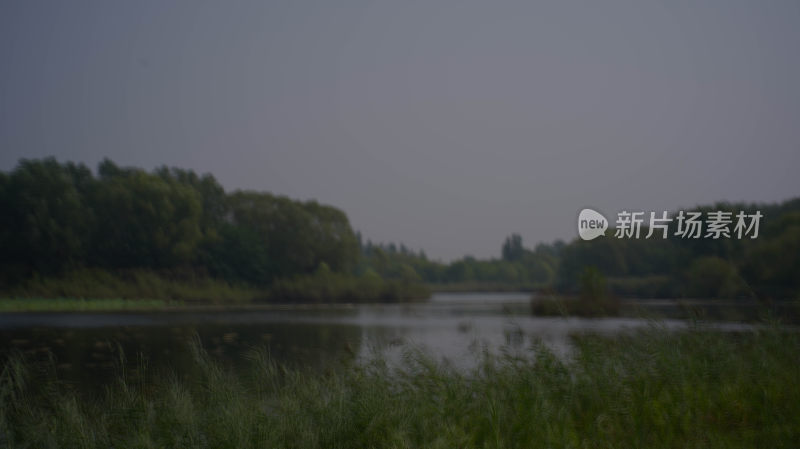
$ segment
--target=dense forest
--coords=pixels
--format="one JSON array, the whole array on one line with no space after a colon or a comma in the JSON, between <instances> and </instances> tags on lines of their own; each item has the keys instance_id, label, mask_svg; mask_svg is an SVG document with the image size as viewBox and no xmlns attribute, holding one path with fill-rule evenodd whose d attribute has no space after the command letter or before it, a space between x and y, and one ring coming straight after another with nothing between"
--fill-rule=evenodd
<instances>
[{"instance_id":1,"label":"dense forest","mask_svg":"<svg viewBox=\"0 0 800 449\"><path fill-rule=\"evenodd\" d=\"M211 174L199 175L190 170L163 167L150 172L139 169L120 167L107 159L100 163L96 174L82 164L60 163L53 159L22 160L12 172L0 174L0 232L2 285L9 295L24 296L175 296L190 299L214 299L212 295L246 297L269 296L273 299L312 300L395 300L428 296L423 287L401 279L383 279L368 270L355 274L359 253L357 240L346 215L341 210L312 201L304 202L260 192L242 191L226 192Z\"/></svg>"},{"instance_id":2,"label":"dense forest","mask_svg":"<svg viewBox=\"0 0 800 449\"><path fill-rule=\"evenodd\" d=\"M611 292L621 296L639 297L795 299L800 295L800 198L777 204L717 204L691 209L695 211L760 211L764 215L758 239L617 239L610 230L605 237L590 241L558 242L526 248L519 234L509 235L500 247L501 258L481 260L469 256L447 263L429 259L423 251L412 251L404 245L364 242L341 210L312 201L303 202L262 192L240 191L226 192L212 175L163 166L151 172L103 161L95 172L81 164L63 163L50 159L21 161L13 171L0 174L0 247L0 285L6 296L159 297L190 299L265 299L277 301L387 301L426 297L428 292L423 283L436 290L553 290L566 293L575 292L586 270L599 271Z\"/></svg>"}]
</instances>

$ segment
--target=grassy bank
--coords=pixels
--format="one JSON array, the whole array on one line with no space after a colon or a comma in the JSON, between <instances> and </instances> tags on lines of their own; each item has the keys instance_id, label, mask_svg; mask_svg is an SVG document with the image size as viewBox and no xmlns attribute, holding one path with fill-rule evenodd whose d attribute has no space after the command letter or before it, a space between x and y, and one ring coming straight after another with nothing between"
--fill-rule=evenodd
<instances>
[{"instance_id":1,"label":"grassy bank","mask_svg":"<svg viewBox=\"0 0 800 449\"><path fill-rule=\"evenodd\" d=\"M125 270L113 272L99 269L81 269L68 272L60 276L48 277L37 276L3 290L3 296L13 298L48 298L57 301L63 298L139 300L143 298L166 301L177 301L189 303L239 303L251 301L266 297L267 293L263 290L242 285L232 285L227 282L206 277L178 276L168 277L149 270Z\"/></svg>"},{"instance_id":2,"label":"grassy bank","mask_svg":"<svg viewBox=\"0 0 800 449\"><path fill-rule=\"evenodd\" d=\"M96 269L82 269L69 272L59 277L36 277L16 285L0 289L0 306L0 311L60 311L123 310L134 309L141 310L158 309L168 306L191 307L197 305L231 305L240 306L249 304L387 302L398 302L425 299L431 294L423 284L398 280L387 280L375 275L355 276L322 270L310 275L280 279L265 287L230 284L224 281L206 277L184 276L169 277L147 270L131 270L115 272Z\"/></svg>"},{"instance_id":3,"label":"grassy bank","mask_svg":"<svg viewBox=\"0 0 800 449\"><path fill-rule=\"evenodd\" d=\"M34 368L18 361L7 365L0 386L0 445L11 447L198 447L231 448L495 447L524 448L549 447L669 448L680 447L795 447L800 438L800 366L797 362L800 346L797 336L774 328L754 333L726 334L697 330L675 333L654 329L611 338L586 336L575 339L575 356L567 363L539 346L530 358L485 355L474 371L462 372L412 353L398 370L378 361L365 366L336 369L324 374L306 374L277 367L263 352L251 353L252 369L246 372L228 372L198 350L196 359L202 376L181 382L174 376L155 375L144 379L119 378L102 396L91 400L77 396L56 381L35 381Z\"/></svg>"},{"instance_id":4,"label":"grassy bank","mask_svg":"<svg viewBox=\"0 0 800 449\"><path fill-rule=\"evenodd\" d=\"M83 312L106 311L153 310L163 310L168 307L181 304L163 300L134 299L92 299L70 298L0 298L0 312Z\"/></svg>"}]
</instances>

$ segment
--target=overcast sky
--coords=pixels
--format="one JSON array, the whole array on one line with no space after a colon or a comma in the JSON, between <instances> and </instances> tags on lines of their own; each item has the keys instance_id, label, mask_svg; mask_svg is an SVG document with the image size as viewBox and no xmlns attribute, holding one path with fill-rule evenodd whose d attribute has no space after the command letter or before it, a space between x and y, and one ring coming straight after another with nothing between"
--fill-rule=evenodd
<instances>
[{"instance_id":1,"label":"overcast sky","mask_svg":"<svg viewBox=\"0 0 800 449\"><path fill-rule=\"evenodd\" d=\"M374 241L397 241L446 261L466 254L497 257L505 235L520 232L526 244L576 237L576 213L587 206L612 214L619 210L667 210L720 200L779 201L800 194L800 4L797 0L545 1L409 1L290 0L240 1L4 1L0 2L0 169L11 170L20 158L55 157L95 166L103 158L149 169L164 164L213 173L227 189L255 189L332 204L346 211L354 227Z\"/></svg>"}]
</instances>

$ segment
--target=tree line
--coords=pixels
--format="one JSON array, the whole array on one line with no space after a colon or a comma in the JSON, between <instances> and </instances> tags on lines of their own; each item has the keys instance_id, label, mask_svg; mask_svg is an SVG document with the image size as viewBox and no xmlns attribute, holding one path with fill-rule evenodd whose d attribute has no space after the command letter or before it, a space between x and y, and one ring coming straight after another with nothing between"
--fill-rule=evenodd
<instances>
[{"instance_id":1,"label":"tree line","mask_svg":"<svg viewBox=\"0 0 800 449\"><path fill-rule=\"evenodd\" d=\"M512 234L502 242L499 258L481 259L469 256L447 263L429 259L423 251L414 251L401 244L373 243L354 232L345 213L334 207L256 191L225 191L212 175L176 168L161 167L151 171L119 166L109 160L102 161L95 172L84 165L50 159L22 160L11 172L0 172L0 286L7 291L32 280L57 277L86 268L116 273L142 269L165 279L208 279L255 288L272 288L285 298L325 300L329 297L396 300L408 296L426 296L422 282L438 289L551 289L567 293L577 291L587 270L604 277L608 289L619 295L645 297L713 297L774 299L800 297L800 197L777 204L720 203L692 209L696 211L761 211L764 217L758 239L614 239L612 229L603 237L590 241L555 242L526 248L519 234Z\"/></svg>"},{"instance_id":2,"label":"tree line","mask_svg":"<svg viewBox=\"0 0 800 449\"><path fill-rule=\"evenodd\" d=\"M14 170L0 174L0 244L3 249L0 258L3 286L10 286L37 276L58 276L73 270L90 267L112 270L147 269L168 277L210 277L255 286L269 286L277 279L312 274L322 266L334 273L351 273L356 264L358 245L347 216L341 210L312 201L303 202L262 192L244 191L226 192L211 174L199 175L190 170L162 167L150 172L136 168L121 167L109 160L102 161L95 173L83 164L63 163L49 158L41 160L21 160Z\"/></svg>"},{"instance_id":3,"label":"tree line","mask_svg":"<svg viewBox=\"0 0 800 449\"><path fill-rule=\"evenodd\" d=\"M749 298L763 300L800 298L800 197L777 204L721 203L693 208L696 212L726 211L735 216L739 211L764 214L758 238L689 239L672 236L668 238L615 238L613 227L606 232L606 236L589 241L576 239L568 243L557 241L550 244L541 243L530 249L525 247L519 234L507 236L500 249L501 257L483 260L468 256L446 263L429 260L424 253L408 250L404 245L361 243L362 265L370 266L379 273L413 275L439 289L505 289L548 290L571 294L577 293L586 274L602 276L604 285L610 292L620 296L662 298ZM648 227L642 227L642 236L648 235Z\"/></svg>"}]
</instances>

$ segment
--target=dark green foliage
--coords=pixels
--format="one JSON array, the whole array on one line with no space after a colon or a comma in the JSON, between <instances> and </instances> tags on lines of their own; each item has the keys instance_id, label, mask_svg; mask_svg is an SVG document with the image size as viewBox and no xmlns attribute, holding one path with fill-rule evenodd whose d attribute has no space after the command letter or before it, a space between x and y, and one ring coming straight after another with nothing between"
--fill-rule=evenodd
<instances>
[{"instance_id":1,"label":"dark green foliage","mask_svg":"<svg viewBox=\"0 0 800 449\"><path fill-rule=\"evenodd\" d=\"M93 235L94 257L88 261L93 265L114 268L146 268L159 269L190 265L196 259L196 249L201 237L200 221L202 214L202 200L199 193L190 186L164 180L139 170L101 180L96 193L91 201L98 222Z\"/></svg>"},{"instance_id":2,"label":"dark green foliage","mask_svg":"<svg viewBox=\"0 0 800 449\"><path fill-rule=\"evenodd\" d=\"M225 230L223 245L230 242L237 247L248 245L253 257L244 260L240 257L232 260L248 276L247 281L263 284L269 283L272 279L314 272L321 263L325 263L335 272L349 272L354 265L357 255L356 240L345 214L336 209L313 202L299 203L284 197L277 197L262 193L236 191L228 199L230 222L233 227ZM253 262L247 267L248 260Z\"/></svg>"},{"instance_id":3,"label":"dark green foliage","mask_svg":"<svg viewBox=\"0 0 800 449\"><path fill-rule=\"evenodd\" d=\"M59 275L82 267L118 270L145 269L171 280L207 276L233 284L269 288L277 279L297 283L296 278L313 274L324 262L334 273L360 278L369 271L393 283L427 283L434 289L461 290L541 290L550 287L565 295L579 295L581 275L589 265L597 268L614 294L633 297L713 297L767 301L800 298L800 197L780 204L741 204L721 203L691 209L695 211L763 212L759 238L753 239L615 238L613 228L596 240L539 244L532 250L525 247L519 233L506 238L501 247L501 258L482 260L467 256L447 264L429 259L424 252L410 251L405 245L364 243L352 230L344 212L332 207L259 192L237 191L227 194L211 175L200 175L188 170L163 167L149 173L139 169L119 167L107 159L101 163L96 176L83 165L61 164L53 159L22 161L11 173L0 173L0 245L0 287L7 291L20 282Z\"/></svg>"},{"instance_id":4,"label":"dark green foliage","mask_svg":"<svg viewBox=\"0 0 800 449\"><path fill-rule=\"evenodd\" d=\"M502 247L502 259L508 261L513 261L520 260L524 256L525 250L522 244L522 237L518 234L512 234L511 236L507 237Z\"/></svg>"},{"instance_id":5,"label":"dark green foliage","mask_svg":"<svg viewBox=\"0 0 800 449\"><path fill-rule=\"evenodd\" d=\"M6 275L27 276L35 272L54 273L74 264L80 264L85 258L90 247L89 237L93 228L93 212L89 204L89 196L94 190L94 182L89 171L83 166L71 164L61 165L51 158L39 161L23 160L13 172L2 175L0 186L0 239L3 249L0 255L0 262L4 266Z\"/></svg>"},{"instance_id":6,"label":"dark green foliage","mask_svg":"<svg viewBox=\"0 0 800 449\"><path fill-rule=\"evenodd\" d=\"M51 158L39 161L22 160L11 173L0 173L0 240L3 250L0 256L0 286L7 292L36 292L49 296L61 289L94 297L97 292L105 292L116 298L138 288L122 287L129 272L147 272L164 279L165 284L186 284L209 276L230 284L268 288L275 280L310 275L324 263L334 273L350 276L357 265L358 244L347 217L341 210L312 201L301 202L265 193L236 191L228 195L211 175L198 175L190 170L162 167L151 173L136 168L123 168L106 159L99 165L97 177L83 165L61 164ZM84 274L69 274L86 268L109 270L108 276L122 278L117 294L107 289L76 289L67 279L84 278ZM161 289L164 299L174 296ZM406 271L405 277L416 278ZM72 286L64 289L53 286Z\"/></svg>"},{"instance_id":7,"label":"dark green foliage","mask_svg":"<svg viewBox=\"0 0 800 449\"><path fill-rule=\"evenodd\" d=\"M228 223L222 223L218 229L215 238L205 242L202 248L202 262L212 275L231 281L239 279L246 282L256 284L264 284L272 278L273 264L268 254L266 237L253 229Z\"/></svg>"}]
</instances>

